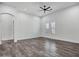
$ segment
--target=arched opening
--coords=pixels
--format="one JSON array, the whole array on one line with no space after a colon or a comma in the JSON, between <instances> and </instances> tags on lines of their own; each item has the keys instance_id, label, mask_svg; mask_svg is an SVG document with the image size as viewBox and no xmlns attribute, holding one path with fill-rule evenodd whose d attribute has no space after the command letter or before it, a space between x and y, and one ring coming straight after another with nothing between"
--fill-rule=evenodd
<instances>
[{"instance_id":1,"label":"arched opening","mask_svg":"<svg viewBox=\"0 0 79 59\"><path fill-rule=\"evenodd\" d=\"M0 13L0 44L2 40L6 40L13 39L14 41L14 20L15 16L9 13Z\"/></svg>"}]
</instances>

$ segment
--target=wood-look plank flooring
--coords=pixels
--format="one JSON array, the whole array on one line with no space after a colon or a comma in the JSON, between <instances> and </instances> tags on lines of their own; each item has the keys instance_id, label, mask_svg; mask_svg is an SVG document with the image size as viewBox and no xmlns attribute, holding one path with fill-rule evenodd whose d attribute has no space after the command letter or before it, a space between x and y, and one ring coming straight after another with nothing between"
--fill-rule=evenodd
<instances>
[{"instance_id":1,"label":"wood-look plank flooring","mask_svg":"<svg viewBox=\"0 0 79 59\"><path fill-rule=\"evenodd\" d=\"M79 57L79 44L73 43L62 41L57 40L53 39L44 38L40 37L41 38L28 39L22 40L18 40L18 42L16 43L13 42L13 40L3 41L1 46L0 44L0 56L3 57Z\"/></svg>"}]
</instances>

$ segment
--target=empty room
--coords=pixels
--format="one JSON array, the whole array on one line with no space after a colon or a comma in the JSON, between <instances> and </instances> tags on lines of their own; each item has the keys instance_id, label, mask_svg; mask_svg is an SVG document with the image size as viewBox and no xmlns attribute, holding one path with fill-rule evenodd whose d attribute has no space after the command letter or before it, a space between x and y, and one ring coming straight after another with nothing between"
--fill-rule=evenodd
<instances>
[{"instance_id":1,"label":"empty room","mask_svg":"<svg viewBox=\"0 0 79 59\"><path fill-rule=\"evenodd\" d=\"M0 57L79 57L79 2L0 2Z\"/></svg>"}]
</instances>

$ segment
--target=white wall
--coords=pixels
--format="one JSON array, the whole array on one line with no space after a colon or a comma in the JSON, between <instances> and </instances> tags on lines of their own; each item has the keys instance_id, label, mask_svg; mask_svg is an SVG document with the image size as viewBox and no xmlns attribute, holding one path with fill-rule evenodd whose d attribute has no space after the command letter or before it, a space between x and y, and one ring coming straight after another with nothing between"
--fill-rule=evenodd
<instances>
[{"instance_id":1,"label":"white wall","mask_svg":"<svg viewBox=\"0 0 79 59\"><path fill-rule=\"evenodd\" d=\"M12 16L7 14L3 15L0 15L0 40L2 37L2 40L8 40L13 39L13 18L14 20L14 39L21 40L19 39L23 39L34 38L39 37L40 31L40 18L36 16L29 15L21 12L19 12L12 8L8 6L2 5L0 5L0 13L9 13L15 16L16 17L12 17Z\"/></svg>"},{"instance_id":2,"label":"white wall","mask_svg":"<svg viewBox=\"0 0 79 59\"><path fill-rule=\"evenodd\" d=\"M20 39L19 40L22 39L34 38L39 37L40 25L40 18L36 16L29 15L19 12L18 12L16 16L15 23L14 27L15 25L14 29L15 27L14 33L15 31L15 39L18 39L16 40Z\"/></svg>"},{"instance_id":3,"label":"white wall","mask_svg":"<svg viewBox=\"0 0 79 59\"><path fill-rule=\"evenodd\" d=\"M55 27L55 34L52 33L52 34L44 32L42 34L42 36L56 39L61 40L73 42L79 43L79 25L78 27L79 23L79 5L77 6L75 6L68 8L62 10L54 13L47 16L43 17L41 23L42 21L55 20L55 24L56 22ZM42 31L45 31L46 29L43 25L42 29ZM45 22L43 23L42 24L42 25L46 24L46 22Z\"/></svg>"}]
</instances>

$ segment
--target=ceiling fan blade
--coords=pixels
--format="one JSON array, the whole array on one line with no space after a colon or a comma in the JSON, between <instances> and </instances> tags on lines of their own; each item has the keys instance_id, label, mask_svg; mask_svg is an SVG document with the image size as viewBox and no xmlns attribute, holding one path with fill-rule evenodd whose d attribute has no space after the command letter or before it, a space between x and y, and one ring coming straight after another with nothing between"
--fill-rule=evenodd
<instances>
[{"instance_id":1,"label":"ceiling fan blade","mask_svg":"<svg viewBox=\"0 0 79 59\"><path fill-rule=\"evenodd\" d=\"M47 9L51 8L49 7L45 8Z\"/></svg>"},{"instance_id":2,"label":"ceiling fan blade","mask_svg":"<svg viewBox=\"0 0 79 59\"><path fill-rule=\"evenodd\" d=\"M52 10L51 8L50 10Z\"/></svg>"},{"instance_id":3,"label":"ceiling fan blade","mask_svg":"<svg viewBox=\"0 0 79 59\"><path fill-rule=\"evenodd\" d=\"M44 5L44 9L46 6L47 5Z\"/></svg>"},{"instance_id":4,"label":"ceiling fan blade","mask_svg":"<svg viewBox=\"0 0 79 59\"><path fill-rule=\"evenodd\" d=\"M42 7L39 8L44 9Z\"/></svg>"},{"instance_id":5,"label":"ceiling fan blade","mask_svg":"<svg viewBox=\"0 0 79 59\"><path fill-rule=\"evenodd\" d=\"M45 11L51 11L52 9L48 10Z\"/></svg>"},{"instance_id":6,"label":"ceiling fan blade","mask_svg":"<svg viewBox=\"0 0 79 59\"><path fill-rule=\"evenodd\" d=\"M44 9L44 14L46 12Z\"/></svg>"}]
</instances>

